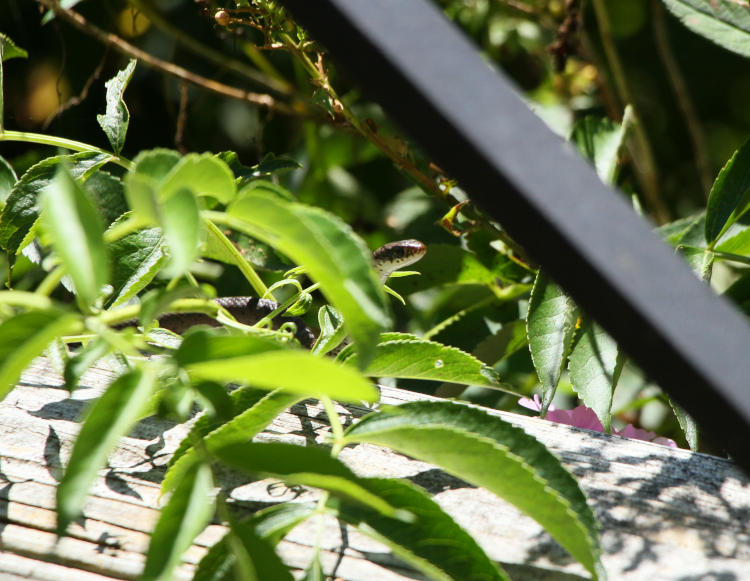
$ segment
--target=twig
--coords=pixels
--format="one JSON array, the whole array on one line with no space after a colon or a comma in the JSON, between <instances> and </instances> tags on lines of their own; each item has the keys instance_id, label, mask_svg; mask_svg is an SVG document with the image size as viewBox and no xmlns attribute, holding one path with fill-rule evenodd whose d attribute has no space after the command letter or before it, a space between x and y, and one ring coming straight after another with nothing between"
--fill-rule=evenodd
<instances>
[{"instance_id":1,"label":"twig","mask_svg":"<svg viewBox=\"0 0 750 581\"><path fill-rule=\"evenodd\" d=\"M100 61L95 70L87 80L79 95L70 98L64 103L60 105L58 109L45 120L42 129L46 131L51 123L64 112L70 108L78 105L86 99L90 89L93 84L100 76L107 58L109 51L109 45L107 45Z\"/></svg>"},{"instance_id":2,"label":"twig","mask_svg":"<svg viewBox=\"0 0 750 581\"><path fill-rule=\"evenodd\" d=\"M707 200L713 183L711 172L710 158L699 119L692 102L689 91L676 59L670 46L664 16L664 9L660 0L652 0L651 5L653 17L652 24L652 29L657 51L667 72L668 78L680 109L683 115L691 140L697 170L706 200Z\"/></svg>"},{"instance_id":3,"label":"twig","mask_svg":"<svg viewBox=\"0 0 750 581\"><path fill-rule=\"evenodd\" d=\"M230 58L225 54L196 40L171 23L159 12L148 3L141 0L128 0L131 5L142 13L156 26L173 37L190 52L215 64L239 74L271 91L289 96L293 93L293 87L283 79L272 78L264 73L246 65L238 60Z\"/></svg>"},{"instance_id":4,"label":"twig","mask_svg":"<svg viewBox=\"0 0 750 581\"><path fill-rule=\"evenodd\" d=\"M92 36L105 45L110 45L123 54L137 59L146 65L189 83L218 94L231 98L270 108L282 113L291 114L297 114L293 107L278 101L268 94L263 94L246 91L220 83L193 73L183 68L158 58L132 45L116 35L104 31L89 22L78 13L61 7L57 0L37 0L41 4L50 9L59 17L68 22L83 32Z\"/></svg>"},{"instance_id":5,"label":"twig","mask_svg":"<svg viewBox=\"0 0 750 581\"><path fill-rule=\"evenodd\" d=\"M180 96L179 107L176 124L175 139L174 137L175 146L180 153L184 154L188 151L183 142L185 124L186 124L188 104L188 85L184 82L180 82Z\"/></svg>"},{"instance_id":6,"label":"twig","mask_svg":"<svg viewBox=\"0 0 750 581\"><path fill-rule=\"evenodd\" d=\"M592 0L601 40L616 88L622 100L633 107L634 117L633 135L635 140L635 146L632 152L642 187L654 217L659 225L669 220L669 211L660 196L657 169L652 149L635 102L630 92L622 64L619 58L611 32L608 15L604 0Z\"/></svg>"}]
</instances>

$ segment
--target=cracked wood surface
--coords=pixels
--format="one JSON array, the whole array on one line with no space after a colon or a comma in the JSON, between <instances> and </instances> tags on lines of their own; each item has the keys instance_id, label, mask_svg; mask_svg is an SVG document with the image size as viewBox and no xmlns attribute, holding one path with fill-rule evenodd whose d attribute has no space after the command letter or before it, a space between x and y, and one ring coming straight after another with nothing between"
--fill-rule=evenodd
<instances>
[{"instance_id":1,"label":"cracked wood surface","mask_svg":"<svg viewBox=\"0 0 750 581\"><path fill-rule=\"evenodd\" d=\"M101 471L84 510L84 517L69 528L69 537L55 539L54 490L78 429L77 419L85 407L114 376L105 368L90 369L72 398L62 386L62 380L46 360L40 359L25 374L16 389L0 404L0 580L100 581L138 578L157 513L159 486L168 456L186 433L186 427L154 418L141 421L111 457L107 468ZM611 580L739 581L750 578L750 480L729 461L709 456L587 431L502 412L491 412L515 423L547 445L579 479L602 527L603 562ZM473 487L428 465L372 445L360 445L343 450L340 458L362 476L403 476L427 489L515 580L577 580L588 576L534 521L485 491ZM325 522L322 558L325 572L345 581L402 581L424 578L399 561L382 545L349 527L342 529L332 520ZM316 402L304 402L281 415L257 439L286 441L303 445L323 439L328 429L324 413ZM224 480L239 510L248 512L285 500L310 501L317 497L313 490L298 495L269 481L246 483L229 474ZM318 522L310 521L294 529L280 545L280 553L289 565L304 569L317 533ZM202 555L223 533L222 525L212 524L195 540L175 578L188 579ZM383 386L383 403L397 404L426 396ZM363 406L338 407L346 424L367 412Z\"/></svg>"}]
</instances>

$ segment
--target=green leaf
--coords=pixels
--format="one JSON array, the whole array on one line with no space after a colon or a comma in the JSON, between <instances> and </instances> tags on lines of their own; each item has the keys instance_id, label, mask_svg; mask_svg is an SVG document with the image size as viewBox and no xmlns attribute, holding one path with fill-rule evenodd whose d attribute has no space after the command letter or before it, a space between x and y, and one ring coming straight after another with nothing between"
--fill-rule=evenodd
<instances>
[{"instance_id":1,"label":"green leaf","mask_svg":"<svg viewBox=\"0 0 750 581\"><path fill-rule=\"evenodd\" d=\"M13 187L18 179L11 165L0 155L0 207L2 207L10 194Z\"/></svg>"},{"instance_id":2,"label":"green leaf","mask_svg":"<svg viewBox=\"0 0 750 581\"><path fill-rule=\"evenodd\" d=\"M746 57L750 57L750 12L747 8L747 4L737 0L663 0L670 11L681 20L684 25L694 32L731 51Z\"/></svg>"},{"instance_id":3,"label":"green leaf","mask_svg":"<svg viewBox=\"0 0 750 581\"><path fill-rule=\"evenodd\" d=\"M423 339L413 335L402 333L383 333L381 337L381 342L376 346L375 357L365 368L363 373L372 377L391 377L442 381L470 385L500 388L502 384L498 373L471 355L459 349ZM357 357L348 346L339 356L347 365L358 365Z\"/></svg>"},{"instance_id":4,"label":"green leaf","mask_svg":"<svg viewBox=\"0 0 750 581\"><path fill-rule=\"evenodd\" d=\"M30 168L18 181L13 188L0 215L0 246L10 254L16 253L32 226L37 220L39 216L38 200L41 192L47 188L54 180L59 165L63 162L74 179L83 178L97 169L108 160L109 156L92 152L84 152L79 154L58 156L47 158Z\"/></svg>"},{"instance_id":5,"label":"green leaf","mask_svg":"<svg viewBox=\"0 0 750 581\"><path fill-rule=\"evenodd\" d=\"M181 158L180 154L176 151L162 148L156 148L151 150L142 151L133 159L134 167L132 173L137 174L143 177L147 177L155 183L161 182L179 162Z\"/></svg>"},{"instance_id":6,"label":"green leaf","mask_svg":"<svg viewBox=\"0 0 750 581\"><path fill-rule=\"evenodd\" d=\"M254 390L249 390L237 396L233 394L237 415L231 420L216 427L213 422L199 420L186 438L181 443L170 462L169 467L162 483L162 492L169 490L178 484L187 470L199 459L192 447L194 436L203 437L203 446L210 452L227 445L248 443L282 412L303 398L300 396L279 390L268 393L263 397L256 400L252 398Z\"/></svg>"},{"instance_id":7,"label":"green leaf","mask_svg":"<svg viewBox=\"0 0 750 581\"><path fill-rule=\"evenodd\" d=\"M231 467L252 475L258 475L264 478L274 478L298 485L314 487L326 490L337 496L369 507L377 512L397 518L407 519L409 514L397 510L379 496L367 490L358 477L341 461L331 456L328 450L276 442L268 443L246 443L230 444L211 451L215 458Z\"/></svg>"},{"instance_id":8,"label":"green leaf","mask_svg":"<svg viewBox=\"0 0 750 581\"><path fill-rule=\"evenodd\" d=\"M0 63L14 58L27 58L28 55L27 51L17 46L10 37L0 32Z\"/></svg>"},{"instance_id":9,"label":"green leaf","mask_svg":"<svg viewBox=\"0 0 750 581\"><path fill-rule=\"evenodd\" d=\"M728 253L746 256L750 256L750 228L743 228L733 236L723 239L715 248L715 250Z\"/></svg>"},{"instance_id":10,"label":"green leaf","mask_svg":"<svg viewBox=\"0 0 750 581\"><path fill-rule=\"evenodd\" d=\"M514 294L528 291L528 285L515 285L508 269L514 270L518 268L496 252L498 259L491 267L486 266L477 255L459 247L445 244L429 244L425 255L416 266L421 276L402 278L392 284L399 293L408 294L448 284L471 285L481 285L491 289L495 294L507 299Z\"/></svg>"},{"instance_id":11,"label":"green leaf","mask_svg":"<svg viewBox=\"0 0 750 581\"><path fill-rule=\"evenodd\" d=\"M103 240L103 229L100 218L93 204L83 189L64 168L60 168L54 181L44 190L41 200L43 211L41 216L45 229L50 234L56 252L73 281L78 296L83 303L89 306L93 305L101 295L103 286L108 282L109 268L107 250Z\"/></svg>"},{"instance_id":12,"label":"green leaf","mask_svg":"<svg viewBox=\"0 0 750 581\"><path fill-rule=\"evenodd\" d=\"M334 308L329 305L325 305L318 311L318 319L320 331L319 335L312 349L312 353L318 355L323 355L339 346L345 338L345 328L343 319L340 314Z\"/></svg>"},{"instance_id":13,"label":"green leaf","mask_svg":"<svg viewBox=\"0 0 750 581\"><path fill-rule=\"evenodd\" d=\"M158 190L160 185L181 159L180 154L174 151L165 149L156 149L140 152L133 161L135 168L124 177L125 193L129 206L135 214L146 223L158 226L160 213L158 198Z\"/></svg>"},{"instance_id":14,"label":"green leaf","mask_svg":"<svg viewBox=\"0 0 750 581\"><path fill-rule=\"evenodd\" d=\"M479 409L449 402L414 402L370 414L348 429L344 439L345 443L367 442L388 447L423 461L431 463L472 484L483 487L509 502L533 518L596 577L600 569L597 524L582 492L573 477L543 445L520 429Z\"/></svg>"},{"instance_id":15,"label":"green leaf","mask_svg":"<svg viewBox=\"0 0 750 581\"><path fill-rule=\"evenodd\" d=\"M144 570L140 579L144 581L167 581L172 579L173 569L179 564L181 556L191 545L194 539L203 529L212 517L214 511L212 474L210 467L205 464L199 464L185 476L174 491L167 505L163 508L151 537Z\"/></svg>"},{"instance_id":16,"label":"green leaf","mask_svg":"<svg viewBox=\"0 0 750 581\"><path fill-rule=\"evenodd\" d=\"M79 516L89 489L99 470L105 464L108 455L122 437L127 434L141 417L154 389L154 378L152 374L137 369L133 369L115 380L89 409L75 443L63 477L57 489L58 534L63 534L69 524Z\"/></svg>"},{"instance_id":17,"label":"green leaf","mask_svg":"<svg viewBox=\"0 0 750 581\"><path fill-rule=\"evenodd\" d=\"M570 138L581 154L593 163L600 178L606 184L615 185L618 169L618 158L620 150L623 146L626 132L622 124L614 122L607 118L592 116L588 116L575 123Z\"/></svg>"},{"instance_id":18,"label":"green leaf","mask_svg":"<svg viewBox=\"0 0 750 581\"><path fill-rule=\"evenodd\" d=\"M107 137L115 154L119 155L124 145L129 122L129 112L123 99L123 95L132 77L137 61L136 59L131 59L125 69L119 71L117 75L105 83L106 91L106 107L105 114L97 115L97 120Z\"/></svg>"},{"instance_id":19,"label":"green leaf","mask_svg":"<svg viewBox=\"0 0 750 581\"><path fill-rule=\"evenodd\" d=\"M585 405L594 411L607 432L611 432L611 414L612 396L625 360L616 343L605 331L588 318L583 323L569 359L569 373L573 388Z\"/></svg>"},{"instance_id":20,"label":"green leaf","mask_svg":"<svg viewBox=\"0 0 750 581\"><path fill-rule=\"evenodd\" d=\"M317 357L306 351L298 350L284 350L215 360L187 365L186 370L193 379L244 383L269 390L278 388L312 397L326 395L336 400L353 402L366 401L372 402L378 400L378 392L373 385L355 370L338 364L328 359Z\"/></svg>"},{"instance_id":21,"label":"green leaf","mask_svg":"<svg viewBox=\"0 0 750 581\"><path fill-rule=\"evenodd\" d=\"M162 229L168 245L170 261L164 273L171 278L183 275L198 257L201 229L200 215L197 201L191 189L181 188L163 202L161 220Z\"/></svg>"},{"instance_id":22,"label":"green leaf","mask_svg":"<svg viewBox=\"0 0 750 581\"><path fill-rule=\"evenodd\" d=\"M517 351L527 346L528 342L526 324L525 320L516 320L504 324L500 330L493 334L489 335L479 342L473 350L472 353L477 359L489 365L493 366L502 361Z\"/></svg>"},{"instance_id":23,"label":"green leaf","mask_svg":"<svg viewBox=\"0 0 750 581\"><path fill-rule=\"evenodd\" d=\"M699 443L698 425L692 417L669 396L668 400L671 407L685 436L687 442L691 450L695 452L698 451Z\"/></svg>"},{"instance_id":24,"label":"green leaf","mask_svg":"<svg viewBox=\"0 0 750 581\"><path fill-rule=\"evenodd\" d=\"M734 154L721 170L714 183L710 193L706 211L705 240L710 245L716 242L732 224L736 222L747 210L750 204L750 138Z\"/></svg>"},{"instance_id":25,"label":"green leaf","mask_svg":"<svg viewBox=\"0 0 750 581\"><path fill-rule=\"evenodd\" d=\"M320 283L322 291L344 318L347 331L351 337L359 354L359 360L363 366L372 358L379 331L390 323L387 303L384 292L372 267L372 260L368 249L346 224L319 209L285 201L271 195L251 192L243 195L229 207L228 213L235 218L231 225L251 236L256 237L272 245L295 262L304 266L309 276Z\"/></svg>"},{"instance_id":26,"label":"green leaf","mask_svg":"<svg viewBox=\"0 0 750 581\"><path fill-rule=\"evenodd\" d=\"M47 309L24 312L13 316L0 323L0 401L14 388L24 369L49 346L52 341L61 336L76 333L83 330L83 325L79 316L56 309Z\"/></svg>"},{"instance_id":27,"label":"green leaf","mask_svg":"<svg viewBox=\"0 0 750 581\"><path fill-rule=\"evenodd\" d=\"M211 196L226 205L236 197L236 187L233 175L227 164L217 157L210 154L188 154L178 161L164 178L159 191L159 199L166 200L183 188L191 189L198 196Z\"/></svg>"},{"instance_id":28,"label":"green leaf","mask_svg":"<svg viewBox=\"0 0 750 581\"><path fill-rule=\"evenodd\" d=\"M274 546L295 527L309 518L315 511L316 505L312 503L283 503L266 508L255 513L251 517L240 522L243 527L251 527L257 536ZM212 546L198 564L193 581L234 581L236 577L234 571L235 557L229 550L228 538L231 533L227 533L221 540Z\"/></svg>"},{"instance_id":29,"label":"green leaf","mask_svg":"<svg viewBox=\"0 0 750 581\"><path fill-rule=\"evenodd\" d=\"M353 504L329 502L337 511L340 519L358 527L364 533L389 547L394 553L432 579L442 580L471 581L509 580L508 576L492 561L467 532L463 529L422 490L410 483L393 479L363 478L359 482L370 491L384 499L393 506L415 515L413 522L405 523Z\"/></svg>"},{"instance_id":30,"label":"green leaf","mask_svg":"<svg viewBox=\"0 0 750 581\"><path fill-rule=\"evenodd\" d=\"M83 186L93 201L99 214L102 218L107 228L121 216L128 211L128 207L124 192L124 187L122 181L118 178L102 170L97 170L87 179Z\"/></svg>"},{"instance_id":31,"label":"green leaf","mask_svg":"<svg viewBox=\"0 0 750 581\"><path fill-rule=\"evenodd\" d=\"M553 398L568 356L571 350L576 330L576 323L578 319L578 310L572 299L540 270L536 278L530 297L526 321L531 357L543 391L541 414L543 418Z\"/></svg>"},{"instance_id":32,"label":"green leaf","mask_svg":"<svg viewBox=\"0 0 750 581\"><path fill-rule=\"evenodd\" d=\"M238 579L252 579L258 581L269 579L281 581L294 581L288 568L275 552L272 544L258 535L253 526L231 520L230 525L230 535L227 540L234 562L235 571L239 572Z\"/></svg>"},{"instance_id":33,"label":"green leaf","mask_svg":"<svg viewBox=\"0 0 750 581\"><path fill-rule=\"evenodd\" d=\"M110 308L120 305L131 299L149 284L167 262L167 257L164 251L164 241L161 230L157 228L148 228L127 235L109 244L112 261L112 281L113 291Z\"/></svg>"},{"instance_id":34,"label":"green leaf","mask_svg":"<svg viewBox=\"0 0 750 581\"><path fill-rule=\"evenodd\" d=\"M63 376L68 391L72 393L77 386L80 379L85 372L97 361L105 356L111 351L112 347L105 339L100 336L94 339L77 351L75 355L68 360L65 366Z\"/></svg>"}]
</instances>

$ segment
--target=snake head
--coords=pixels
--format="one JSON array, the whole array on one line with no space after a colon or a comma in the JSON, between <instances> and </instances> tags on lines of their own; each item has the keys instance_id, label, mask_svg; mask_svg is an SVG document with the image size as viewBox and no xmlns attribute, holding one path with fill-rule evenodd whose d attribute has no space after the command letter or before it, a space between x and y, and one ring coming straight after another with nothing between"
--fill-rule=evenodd
<instances>
[{"instance_id":1,"label":"snake head","mask_svg":"<svg viewBox=\"0 0 750 581\"><path fill-rule=\"evenodd\" d=\"M385 282L394 271L414 263L421 259L426 254L426 247L424 243L414 239L408 239L385 244L373 252L373 257L375 268L380 276L381 282Z\"/></svg>"}]
</instances>

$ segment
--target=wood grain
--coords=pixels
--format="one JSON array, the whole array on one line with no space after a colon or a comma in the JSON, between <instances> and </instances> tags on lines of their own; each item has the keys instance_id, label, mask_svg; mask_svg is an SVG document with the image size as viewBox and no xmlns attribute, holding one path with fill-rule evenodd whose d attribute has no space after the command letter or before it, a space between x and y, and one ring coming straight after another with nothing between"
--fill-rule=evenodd
<instances>
[{"instance_id":1,"label":"wood grain","mask_svg":"<svg viewBox=\"0 0 750 581\"><path fill-rule=\"evenodd\" d=\"M136 579L142 569L149 536L158 514L160 483L168 456L186 433L186 427L153 418L140 422L129 437L125 438L95 483L81 520L70 527L68 537L55 539L54 490L78 429L76 421L89 400L96 397L114 376L105 366L95 368L85 375L81 386L71 398L47 360L39 359L25 374L16 389L0 404L0 580L102 581L112 579ZM512 414L491 411L526 430L548 446L579 479L602 526L605 567L613 580L709 580L726 581L750 579L750 480L728 460L597 433ZM497 498L425 464L370 444L343 449L341 459L362 476L402 476L424 487L517 580L587 579L586 573L536 523ZM333 520L324 523L323 560L325 572L345 581L403 581L423 578L390 554L384 546L349 527L343 529ZM304 445L324 440L328 427L322 408L310 400L279 416L258 439L287 441ZM299 495L269 481L246 483L233 474L223 480L239 510L247 512L282 501L306 502L316 499L316 491L304 491ZM296 528L279 546L285 562L300 570L307 564L319 524L310 521ZM212 524L197 538L175 578L188 579L205 550L224 534L220 524ZM411 392L382 387L382 403L395 404L426 397ZM343 421L347 424L368 411L365 407L338 407Z\"/></svg>"}]
</instances>

